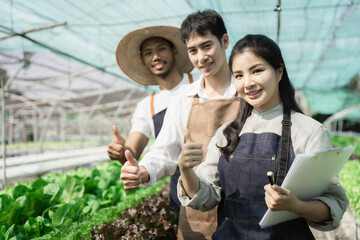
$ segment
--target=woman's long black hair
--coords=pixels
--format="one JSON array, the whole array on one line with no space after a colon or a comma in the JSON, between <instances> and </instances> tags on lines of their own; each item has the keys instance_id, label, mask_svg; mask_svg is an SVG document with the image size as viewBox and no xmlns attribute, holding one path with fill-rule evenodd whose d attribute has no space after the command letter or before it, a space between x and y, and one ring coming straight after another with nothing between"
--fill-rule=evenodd
<instances>
[{"instance_id":1,"label":"woman's long black hair","mask_svg":"<svg viewBox=\"0 0 360 240\"><path fill-rule=\"evenodd\" d=\"M260 57L269 63L275 70L283 66L283 74L279 84L279 91L281 100L284 106L297 112L303 113L295 100L295 90L290 82L284 61L279 46L271 39L264 35L258 34L254 35L247 35L236 43L232 50L229 60L229 66L232 73L232 68L233 60L236 55L244 52L245 51L250 51L259 57ZM251 114L253 107L241 98L241 102L238 117L225 128L223 132L227 140L227 145L219 148L223 155L227 155L235 150L238 143L238 138L241 131L246 120Z\"/></svg>"}]
</instances>

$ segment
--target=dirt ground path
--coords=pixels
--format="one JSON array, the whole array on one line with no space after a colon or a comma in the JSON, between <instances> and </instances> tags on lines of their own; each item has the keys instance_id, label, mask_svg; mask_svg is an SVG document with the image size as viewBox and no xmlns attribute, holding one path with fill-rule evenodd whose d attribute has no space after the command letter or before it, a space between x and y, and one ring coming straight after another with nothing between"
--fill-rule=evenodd
<instances>
[{"instance_id":1,"label":"dirt ground path","mask_svg":"<svg viewBox=\"0 0 360 240\"><path fill-rule=\"evenodd\" d=\"M357 229L357 234L355 231L355 227L354 216L351 212L350 210L347 210L344 215L339 228L333 231L325 232L318 231L314 229L311 229L316 239L317 240L360 240L360 227L358 224Z\"/></svg>"}]
</instances>

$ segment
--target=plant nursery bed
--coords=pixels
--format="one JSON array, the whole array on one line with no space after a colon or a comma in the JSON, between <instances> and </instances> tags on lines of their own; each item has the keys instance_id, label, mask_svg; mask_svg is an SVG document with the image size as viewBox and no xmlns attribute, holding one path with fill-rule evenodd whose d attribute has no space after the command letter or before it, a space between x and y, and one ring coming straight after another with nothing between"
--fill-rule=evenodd
<instances>
[{"instance_id":1,"label":"plant nursery bed","mask_svg":"<svg viewBox=\"0 0 360 240\"><path fill-rule=\"evenodd\" d=\"M128 209L122 212L119 217L112 222L106 223L100 226L93 227L91 231L92 236L90 240L109 240L113 239L140 240L169 240L176 239L178 214L171 209L170 210L169 191L169 182L163 185L163 191L158 195L153 195L147 198L142 199L142 202L137 203L134 207Z\"/></svg>"}]
</instances>

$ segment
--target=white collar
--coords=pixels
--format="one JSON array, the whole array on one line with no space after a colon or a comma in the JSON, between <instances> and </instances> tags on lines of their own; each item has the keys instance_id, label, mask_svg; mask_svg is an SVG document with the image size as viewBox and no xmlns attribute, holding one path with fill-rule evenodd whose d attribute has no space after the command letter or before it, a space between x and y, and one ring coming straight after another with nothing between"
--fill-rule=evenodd
<instances>
[{"instance_id":1,"label":"white collar","mask_svg":"<svg viewBox=\"0 0 360 240\"><path fill-rule=\"evenodd\" d=\"M264 119L271 119L280 115L283 115L283 104L281 103L266 111L261 113L254 109L252 111L253 114L258 116Z\"/></svg>"},{"instance_id":2,"label":"white collar","mask_svg":"<svg viewBox=\"0 0 360 240\"><path fill-rule=\"evenodd\" d=\"M182 79L176 86L169 90L161 90L159 86L156 90L156 93L165 92L172 92L170 93L177 91L181 86L186 84L189 83L189 79L188 74L183 74L183 78Z\"/></svg>"},{"instance_id":3,"label":"white collar","mask_svg":"<svg viewBox=\"0 0 360 240\"><path fill-rule=\"evenodd\" d=\"M187 94L188 97L193 97L198 94L200 98L206 99L210 99L207 94L206 90L204 87L203 81L204 81L203 75L201 75L200 79L193 84L197 84L192 88L191 88L189 92ZM231 83L229 86L225 91L223 98L229 98L235 96L236 92L236 91L235 87L233 83L233 78L231 79Z\"/></svg>"}]
</instances>

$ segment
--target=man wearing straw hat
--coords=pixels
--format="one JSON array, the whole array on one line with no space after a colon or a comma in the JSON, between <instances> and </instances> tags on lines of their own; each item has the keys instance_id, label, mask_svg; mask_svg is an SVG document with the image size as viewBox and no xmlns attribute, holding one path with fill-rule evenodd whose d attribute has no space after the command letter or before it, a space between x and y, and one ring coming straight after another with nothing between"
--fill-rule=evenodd
<instances>
[{"instance_id":1,"label":"man wearing straw hat","mask_svg":"<svg viewBox=\"0 0 360 240\"><path fill-rule=\"evenodd\" d=\"M179 93L182 87L192 82L192 77L189 73L193 68L187 54L185 45L180 38L180 32L178 28L167 26L154 26L136 30L129 33L120 41L116 52L116 56L118 64L124 73L136 82L145 85L158 85L159 87L152 95L147 97L138 103L132 118L132 127L129 135L126 140L120 135L116 125L113 126L114 137L108 147L108 154L111 160L119 160L123 165L126 161L124 154L126 148L138 159L141 155L149 140L150 136L157 136L162 126L164 117L168 104L175 95ZM173 184L170 198L172 208L179 209L181 205L177 197L176 187L178 175L173 176Z\"/></svg>"}]
</instances>

